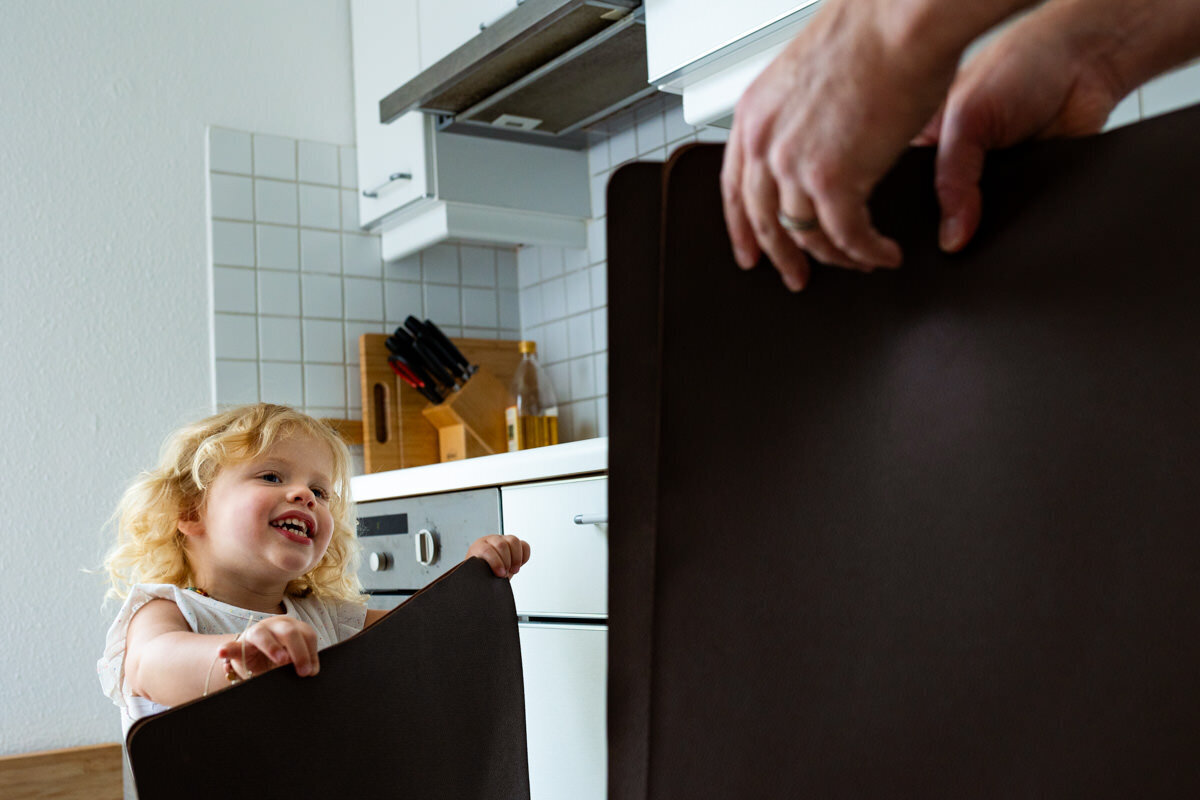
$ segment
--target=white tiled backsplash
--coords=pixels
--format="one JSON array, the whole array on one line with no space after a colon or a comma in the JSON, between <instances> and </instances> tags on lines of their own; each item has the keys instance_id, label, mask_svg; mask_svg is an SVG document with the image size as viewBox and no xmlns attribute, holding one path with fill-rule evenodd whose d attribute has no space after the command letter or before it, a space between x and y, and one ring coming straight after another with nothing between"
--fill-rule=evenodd
<instances>
[{"instance_id":1,"label":"white tiled backsplash","mask_svg":"<svg viewBox=\"0 0 1200 800\"><path fill-rule=\"evenodd\" d=\"M534 340L560 399L560 439L567 441L607 435L607 376L605 188L613 170L630 160L664 160L670 150L692 141L724 141L724 129L695 129L684 122L677 98L665 95L607 121L588 153L593 213L586 249L493 247L466 243L442 243L396 263L382 263L379 236L358 229L355 148L212 127L208 136L215 371L214 400L218 407L261 400L289 404L321 417L361 419L357 340L365 332L391 332L410 314L435 321L449 336Z\"/></svg>"},{"instance_id":2,"label":"white tiled backsplash","mask_svg":"<svg viewBox=\"0 0 1200 800\"><path fill-rule=\"evenodd\" d=\"M381 261L379 236L358 229L355 148L216 128L209 131L209 162L214 326L215 404L221 406L261 400L293 405L319 417L362 418L357 344L360 334L391 332L409 315L432 319L451 336L519 339L516 254L511 248L442 244L404 261L386 265Z\"/></svg>"},{"instance_id":3,"label":"white tiled backsplash","mask_svg":"<svg viewBox=\"0 0 1200 800\"><path fill-rule=\"evenodd\" d=\"M538 342L540 360L547 368L560 400L560 431L565 431L564 441L608 435L607 295L606 290L606 187L613 170L632 160L664 161L675 148L696 141L724 141L728 131L716 128L695 129L684 121L678 97L662 95L636 109L601 123L605 136L591 145L588 155L593 218L588 224L588 249L522 247L517 254L522 337Z\"/></svg>"}]
</instances>

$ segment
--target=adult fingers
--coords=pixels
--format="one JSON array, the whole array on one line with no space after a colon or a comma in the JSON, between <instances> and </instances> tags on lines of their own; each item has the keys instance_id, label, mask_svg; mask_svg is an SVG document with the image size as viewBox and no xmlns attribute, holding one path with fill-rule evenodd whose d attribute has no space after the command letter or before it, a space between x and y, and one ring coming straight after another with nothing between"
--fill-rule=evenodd
<instances>
[{"instance_id":1,"label":"adult fingers","mask_svg":"<svg viewBox=\"0 0 1200 800\"><path fill-rule=\"evenodd\" d=\"M742 187L743 158L739 125L735 119L734 128L730 136L724 152L720 181L724 215L736 262L743 269L753 268L761 254L743 202Z\"/></svg>"},{"instance_id":2,"label":"adult fingers","mask_svg":"<svg viewBox=\"0 0 1200 800\"><path fill-rule=\"evenodd\" d=\"M943 103L938 110L920 132L914 137L910 143L913 146L928 146L937 144L939 140L945 108L945 103Z\"/></svg>"},{"instance_id":3,"label":"adult fingers","mask_svg":"<svg viewBox=\"0 0 1200 800\"><path fill-rule=\"evenodd\" d=\"M899 245L894 241L881 235L874 227L867 204L868 191L861 191L850 188L841 180L819 178L813 181L813 199L824 231L834 245L856 262L871 267L885 267L892 268L900 266L902 256Z\"/></svg>"},{"instance_id":4,"label":"adult fingers","mask_svg":"<svg viewBox=\"0 0 1200 800\"><path fill-rule=\"evenodd\" d=\"M952 112L945 115L936 162L935 186L941 208L941 221L939 227L939 246L947 252L957 252L965 246L977 230L981 218L982 200L979 185L989 144L982 131L973 122L973 118L966 114Z\"/></svg>"},{"instance_id":5,"label":"adult fingers","mask_svg":"<svg viewBox=\"0 0 1200 800\"><path fill-rule=\"evenodd\" d=\"M756 240L775 266L789 290L800 291L807 285L810 275L810 266L803 251L782 228L778 219L779 205L778 187L763 159L747 159L743 172L743 195L745 206Z\"/></svg>"},{"instance_id":6,"label":"adult fingers","mask_svg":"<svg viewBox=\"0 0 1200 800\"><path fill-rule=\"evenodd\" d=\"M792 219L813 226L806 230L793 230L780 223L792 241L820 262L850 269L869 270L870 266L857 262L834 244L822 229L815 209L798 182L783 177L779 182L779 190L781 214ZM776 169L776 176L781 175L781 170Z\"/></svg>"}]
</instances>

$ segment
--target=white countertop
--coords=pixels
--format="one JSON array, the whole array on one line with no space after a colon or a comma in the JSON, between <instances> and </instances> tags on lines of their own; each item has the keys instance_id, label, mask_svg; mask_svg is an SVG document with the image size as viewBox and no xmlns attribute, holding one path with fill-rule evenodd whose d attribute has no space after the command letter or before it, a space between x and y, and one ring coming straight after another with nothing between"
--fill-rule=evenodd
<instances>
[{"instance_id":1,"label":"white countertop","mask_svg":"<svg viewBox=\"0 0 1200 800\"><path fill-rule=\"evenodd\" d=\"M351 478L351 492L356 503L375 500L553 479L607 471L608 439L603 437L522 451L357 476Z\"/></svg>"}]
</instances>

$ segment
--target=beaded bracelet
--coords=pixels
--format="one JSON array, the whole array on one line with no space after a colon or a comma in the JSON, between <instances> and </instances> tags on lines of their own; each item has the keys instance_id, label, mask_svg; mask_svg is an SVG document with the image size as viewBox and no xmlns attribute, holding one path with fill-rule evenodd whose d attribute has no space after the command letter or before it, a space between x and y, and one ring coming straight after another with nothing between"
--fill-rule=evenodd
<instances>
[{"instance_id":1,"label":"beaded bracelet","mask_svg":"<svg viewBox=\"0 0 1200 800\"><path fill-rule=\"evenodd\" d=\"M243 681L234 668L230 656L224 657L224 664L225 678L230 685L235 685ZM209 693L209 689L213 667L219 657L219 652L213 659L207 672L202 696L207 697ZM242 646L242 656L244 662L245 660L245 642L242 637L246 630L242 630L233 641L234 644L241 640ZM246 679L253 677L253 672L248 670Z\"/></svg>"}]
</instances>

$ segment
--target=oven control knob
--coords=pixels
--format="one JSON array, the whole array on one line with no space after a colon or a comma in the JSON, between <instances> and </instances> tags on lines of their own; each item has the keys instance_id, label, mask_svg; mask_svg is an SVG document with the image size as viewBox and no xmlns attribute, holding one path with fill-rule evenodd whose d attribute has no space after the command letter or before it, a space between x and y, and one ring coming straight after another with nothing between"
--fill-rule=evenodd
<instances>
[{"instance_id":1,"label":"oven control knob","mask_svg":"<svg viewBox=\"0 0 1200 800\"><path fill-rule=\"evenodd\" d=\"M415 552L416 561L423 566L431 566L437 559L438 552L437 542L432 532L426 529L421 529L414 538Z\"/></svg>"},{"instance_id":2,"label":"oven control knob","mask_svg":"<svg viewBox=\"0 0 1200 800\"><path fill-rule=\"evenodd\" d=\"M369 556L368 563L371 570L377 572L385 571L391 568L393 561L392 557L389 553L383 552L372 552Z\"/></svg>"}]
</instances>

